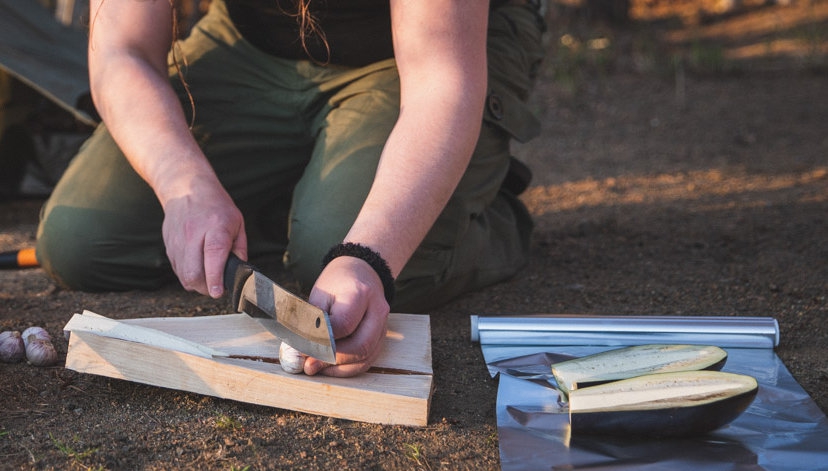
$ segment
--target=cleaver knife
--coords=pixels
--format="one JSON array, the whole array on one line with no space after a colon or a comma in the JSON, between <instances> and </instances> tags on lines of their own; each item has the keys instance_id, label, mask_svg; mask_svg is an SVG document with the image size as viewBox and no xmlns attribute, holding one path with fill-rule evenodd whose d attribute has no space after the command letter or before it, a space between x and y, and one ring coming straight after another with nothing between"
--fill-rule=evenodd
<instances>
[{"instance_id":1,"label":"cleaver knife","mask_svg":"<svg viewBox=\"0 0 828 471\"><path fill-rule=\"evenodd\" d=\"M254 267L231 253L226 264L223 278L225 289L232 293L231 307L239 312L243 312L252 317L275 320L275 324L269 322L262 324L281 340L302 353L330 364L336 364L335 343L328 313L289 292L265 276Z\"/></svg>"}]
</instances>

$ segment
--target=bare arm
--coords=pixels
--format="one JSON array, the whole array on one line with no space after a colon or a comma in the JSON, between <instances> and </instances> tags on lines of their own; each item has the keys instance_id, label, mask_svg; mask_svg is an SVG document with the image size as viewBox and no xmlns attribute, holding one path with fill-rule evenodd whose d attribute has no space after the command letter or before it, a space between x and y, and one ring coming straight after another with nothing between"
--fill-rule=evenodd
<instances>
[{"instance_id":1,"label":"bare arm","mask_svg":"<svg viewBox=\"0 0 828 471\"><path fill-rule=\"evenodd\" d=\"M190 133L185 116L168 78L167 53L172 43L172 16L170 3L166 0L92 0L90 7L92 21L89 45L89 64L91 92L103 121L135 170L153 189L165 212L163 233L168 255L174 270L185 288L218 297L222 294L221 271L230 249L246 259L246 240L240 213L220 184L215 174Z\"/></svg>"},{"instance_id":2,"label":"bare arm","mask_svg":"<svg viewBox=\"0 0 828 471\"><path fill-rule=\"evenodd\" d=\"M445 206L467 166L479 135L486 88L486 32L488 4L478 0L446 2L442 1L398 0L391 2L395 52L401 81L401 109L399 119L385 146L375 181L368 198L346 240L366 244L384 255L396 277Z\"/></svg>"},{"instance_id":3,"label":"bare arm","mask_svg":"<svg viewBox=\"0 0 828 471\"><path fill-rule=\"evenodd\" d=\"M395 53L401 81L401 106L399 118L384 148L374 183L363 207L345 240L365 245L380 253L387 261L394 276L398 275L445 206L468 164L479 135L486 89L486 39L488 3L479 1L391 0L391 6ZM325 374L351 374L366 369L379 349L388 311L379 278L365 262L349 257L340 257L331 262L318 279L311 300L330 309L335 333L344 339L338 345L340 365L323 370ZM324 366L311 360L305 370L314 373Z\"/></svg>"}]
</instances>

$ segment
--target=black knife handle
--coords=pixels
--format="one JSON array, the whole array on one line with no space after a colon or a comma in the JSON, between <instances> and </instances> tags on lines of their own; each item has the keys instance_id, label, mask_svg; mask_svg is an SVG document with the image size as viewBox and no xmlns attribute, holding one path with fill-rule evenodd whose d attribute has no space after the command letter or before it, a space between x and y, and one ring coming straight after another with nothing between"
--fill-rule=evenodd
<instances>
[{"instance_id":1,"label":"black knife handle","mask_svg":"<svg viewBox=\"0 0 828 471\"><path fill-rule=\"evenodd\" d=\"M243 261L231 252L228 257L224 271L223 280L225 289L232 294L230 301L232 310L238 312L240 299L241 295L241 291L245 281L251 276L255 268L247 262Z\"/></svg>"}]
</instances>

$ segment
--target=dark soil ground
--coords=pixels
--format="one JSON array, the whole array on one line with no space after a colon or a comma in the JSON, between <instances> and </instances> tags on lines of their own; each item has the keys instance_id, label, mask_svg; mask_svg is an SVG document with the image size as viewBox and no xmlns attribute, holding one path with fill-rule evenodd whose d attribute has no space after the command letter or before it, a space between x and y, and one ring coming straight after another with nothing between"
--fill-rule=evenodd
<instances>
[{"instance_id":1,"label":"dark soil ground","mask_svg":"<svg viewBox=\"0 0 828 471\"><path fill-rule=\"evenodd\" d=\"M538 313L773 316L781 323L780 357L823 411L828 411L828 71L828 8L825 2L795 2L788 6L743 4L723 13L713 8L725 2L648 2L633 2L634 19L623 26L557 7L550 11L549 57L533 102L543 123L543 136L514 150L534 170L535 180L523 197L538 221L530 265L513 280L464 297L431 313L435 388L428 427L420 428L366 424L240 403L73 372L60 367L39 368L22 363L0 365L0 469L256 469L293 468L328 469L494 469L499 467L495 406L497 381L489 377L479 347L470 342L469 315ZM39 269L0 271L0 331L42 325L52 334L62 361L68 347L61 330L71 315L86 309L115 318L225 314L228 305L171 287L160 292L89 294L59 290ZM0 202L0 251L33 244L40 199Z\"/></svg>"}]
</instances>

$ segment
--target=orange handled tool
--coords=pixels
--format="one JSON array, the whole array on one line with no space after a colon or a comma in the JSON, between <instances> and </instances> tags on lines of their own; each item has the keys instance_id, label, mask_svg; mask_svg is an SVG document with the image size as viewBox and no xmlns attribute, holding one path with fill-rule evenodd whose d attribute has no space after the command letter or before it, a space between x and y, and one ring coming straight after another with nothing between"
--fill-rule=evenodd
<instances>
[{"instance_id":1,"label":"orange handled tool","mask_svg":"<svg viewBox=\"0 0 828 471\"><path fill-rule=\"evenodd\" d=\"M38 267L39 266L34 248L26 248L18 250L5 252L0 252L0 269L12 269Z\"/></svg>"}]
</instances>

